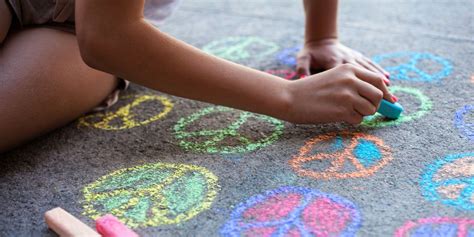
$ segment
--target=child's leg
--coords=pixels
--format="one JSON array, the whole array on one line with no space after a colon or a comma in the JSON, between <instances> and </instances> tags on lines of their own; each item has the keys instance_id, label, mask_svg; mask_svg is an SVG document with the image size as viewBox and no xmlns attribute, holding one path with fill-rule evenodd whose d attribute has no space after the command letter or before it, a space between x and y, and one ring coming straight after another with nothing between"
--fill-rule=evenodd
<instances>
[{"instance_id":1,"label":"child's leg","mask_svg":"<svg viewBox=\"0 0 474 237\"><path fill-rule=\"evenodd\" d=\"M9 30L11 24L12 16L5 1L6 0L0 0L0 45L1 45L5 38Z\"/></svg>"},{"instance_id":2,"label":"child's leg","mask_svg":"<svg viewBox=\"0 0 474 237\"><path fill-rule=\"evenodd\" d=\"M81 59L75 35L55 30L42 28L35 28L9 34L0 50L0 152L4 151L40 135L69 123L98 105L116 88L117 80L111 75L91 69Z\"/></svg>"}]
</instances>

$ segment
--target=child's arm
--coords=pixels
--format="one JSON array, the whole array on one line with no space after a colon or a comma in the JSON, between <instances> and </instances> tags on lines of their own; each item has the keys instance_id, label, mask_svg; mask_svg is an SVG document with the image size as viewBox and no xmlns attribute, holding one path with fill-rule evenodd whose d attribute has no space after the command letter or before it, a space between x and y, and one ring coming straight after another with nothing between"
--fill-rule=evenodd
<instances>
[{"instance_id":1,"label":"child's arm","mask_svg":"<svg viewBox=\"0 0 474 237\"><path fill-rule=\"evenodd\" d=\"M337 25L338 0L303 0L305 9L306 17L305 42L304 47L298 55L298 61L297 70L300 75L310 75L310 68L321 69L330 69L344 63L349 63L355 65L361 66L375 73L381 73L388 77L390 76L385 70L375 63L358 52L340 44L338 40Z\"/></svg>"},{"instance_id":2,"label":"child's arm","mask_svg":"<svg viewBox=\"0 0 474 237\"><path fill-rule=\"evenodd\" d=\"M171 37L148 24L142 17L144 0L76 0L76 29L81 53L86 63L93 67L160 91L179 96L227 106L264 114L297 123L312 123L342 121L353 123L359 123L363 115L374 114L383 95L390 101L391 96L384 84L381 77L369 71L349 66L344 66L299 82L292 82L208 55L193 47Z\"/></svg>"}]
</instances>

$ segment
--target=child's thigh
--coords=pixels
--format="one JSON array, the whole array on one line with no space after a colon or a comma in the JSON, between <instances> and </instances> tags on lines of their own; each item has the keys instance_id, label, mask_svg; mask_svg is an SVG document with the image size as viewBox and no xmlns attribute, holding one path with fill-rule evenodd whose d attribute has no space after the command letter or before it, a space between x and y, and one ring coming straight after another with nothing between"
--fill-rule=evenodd
<instances>
[{"instance_id":1,"label":"child's thigh","mask_svg":"<svg viewBox=\"0 0 474 237\"><path fill-rule=\"evenodd\" d=\"M3 42L9 30L11 24L12 18L12 16L5 0L0 0L0 45Z\"/></svg>"},{"instance_id":2,"label":"child's thigh","mask_svg":"<svg viewBox=\"0 0 474 237\"><path fill-rule=\"evenodd\" d=\"M44 133L69 123L101 103L117 86L117 80L111 75L93 69L87 66L81 58L76 39L74 35L50 29L36 28L13 33L8 37L0 51L0 152L4 151Z\"/></svg>"}]
</instances>

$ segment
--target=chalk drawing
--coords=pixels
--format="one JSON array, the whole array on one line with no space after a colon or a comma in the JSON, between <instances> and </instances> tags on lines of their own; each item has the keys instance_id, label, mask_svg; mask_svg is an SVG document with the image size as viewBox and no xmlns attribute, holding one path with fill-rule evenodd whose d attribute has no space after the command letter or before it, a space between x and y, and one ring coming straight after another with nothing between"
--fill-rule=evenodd
<instances>
[{"instance_id":1,"label":"chalk drawing","mask_svg":"<svg viewBox=\"0 0 474 237\"><path fill-rule=\"evenodd\" d=\"M359 133L351 133L345 132L340 134L332 133L318 136L309 140L300 150L298 155L294 156L288 163L298 175L319 179L337 179L358 178L371 176L381 168L388 164L392 159L390 148L384 144L381 139L371 135ZM333 148L327 153L321 152L311 156L311 152L316 145L331 142ZM311 168L304 168L309 163L314 161L318 162L318 170ZM342 140L348 140L351 142L345 148ZM327 166L321 161L328 161Z\"/></svg>"},{"instance_id":2,"label":"chalk drawing","mask_svg":"<svg viewBox=\"0 0 474 237\"><path fill-rule=\"evenodd\" d=\"M97 113L85 116L79 119L79 126L83 126L92 127L105 130L123 130L145 125L163 118L173 109L173 103L167 98L162 96L150 95L132 95L130 96L125 96L121 97L122 100L133 99L132 102L120 108L116 111L112 111L103 113ZM132 109L141 105L146 102L156 102L160 104L155 107L161 106L162 110L158 113L144 120L139 121L136 119L137 115L131 112Z\"/></svg>"},{"instance_id":3,"label":"chalk drawing","mask_svg":"<svg viewBox=\"0 0 474 237\"><path fill-rule=\"evenodd\" d=\"M391 79L408 81L419 82L435 82L448 76L451 74L453 68L450 62L444 58L427 53L413 52L399 52L381 55L373 57L373 61L385 67L383 68L391 74ZM424 70L423 62L429 63L428 68L437 67L436 72L428 72ZM390 65L386 66L390 61L395 62L403 59L404 63L396 65Z\"/></svg>"},{"instance_id":4,"label":"chalk drawing","mask_svg":"<svg viewBox=\"0 0 474 237\"><path fill-rule=\"evenodd\" d=\"M474 105L466 105L456 112L454 119L454 124L461 134L467 138L472 141L474 141ZM470 116L470 120L468 119Z\"/></svg>"},{"instance_id":5,"label":"chalk drawing","mask_svg":"<svg viewBox=\"0 0 474 237\"><path fill-rule=\"evenodd\" d=\"M474 236L474 220L465 218L439 217L433 217L429 218L425 218L414 221L409 221L399 228L394 235L394 237L470 237Z\"/></svg>"},{"instance_id":6,"label":"chalk drawing","mask_svg":"<svg viewBox=\"0 0 474 237\"><path fill-rule=\"evenodd\" d=\"M415 97L419 105L415 112L409 114L405 111L397 120L390 120L379 114L374 115L365 117L362 123L363 126L378 128L382 127L399 125L403 123L408 122L419 119L427 114L431 110L433 105L431 99L427 96L423 94L420 90L414 88L406 87L394 86L389 87L390 92L396 94L398 93L407 94ZM405 101L403 96L399 96L401 99L401 105Z\"/></svg>"},{"instance_id":7,"label":"chalk drawing","mask_svg":"<svg viewBox=\"0 0 474 237\"><path fill-rule=\"evenodd\" d=\"M295 66L297 65L297 58L296 60L297 54L302 48L301 46L297 46L295 47L287 48L283 50L277 54L277 60L283 64L294 67Z\"/></svg>"},{"instance_id":8,"label":"chalk drawing","mask_svg":"<svg viewBox=\"0 0 474 237\"><path fill-rule=\"evenodd\" d=\"M334 195L307 188L299 187L282 187L275 190L265 192L264 194L257 195L238 205L236 209L232 212L230 219L221 229L222 236L319 236L323 237L336 236L354 236L361 225L361 217L356 205L344 198Z\"/></svg>"},{"instance_id":9,"label":"chalk drawing","mask_svg":"<svg viewBox=\"0 0 474 237\"><path fill-rule=\"evenodd\" d=\"M217 183L218 178L205 168L193 165L177 164L157 163L118 170L100 178L83 189L83 194L85 199L84 214L94 219L108 213L112 214L131 227L146 227L181 223L192 218L210 207L217 194L219 187Z\"/></svg>"},{"instance_id":10,"label":"chalk drawing","mask_svg":"<svg viewBox=\"0 0 474 237\"><path fill-rule=\"evenodd\" d=\"M266 70L265 72L282 78L290 80L296 79L297 75L298 74L294 71L290 69L278 69L274 70Z\"/></svg>"},{"instance_id":11,"label":"chalk drawing","mask_svg":"<svg viewBox=\"0 0 474 237\"><path fill-rule=\"evenodd\" d=\"M190 150L205 153L219 153L224 154L250 152L267 146L273 143L283 134L284 124L279 120L269 117L246 112L239 112L238 118L226 127L221 129L213 130L203 130L190 132L189 129L195 121L205 120L203 117L210 115L216 116L215 113L224 113L225 118L233 112L238 111L224 107L209 107L195 113L186 118L180 119L174 128L176 137L179 141L179 145L186 150ZM272 130L271 134L259 134L263 137L255 140L246 136L243 132L239 131L250 119L272 126ZM223 140L234 140L233 144L228 145L222 144ZM200 140L197 138L205 138L205 141Z\"/></svg>"},{"instance_id":12,"label":"chalk drawing","mask_svg":"<svg viewBox=\"0 0 474 237\"><path fill-rule=\"evenodd\" d=\"M252 59L261 59L275 52L279 49L279 46L272 42L270 42L258 37L231 37L220 40L214 41L203 47L203 51L208 53L231 61L238 62L243 60Z\"/></svg>"},{"instance_id":13,"label":"chalk drawing","mask_svg":"<svg viewBox=\"0 0 474 237\"><path fill-rule=\"evenodd\" d=\"M474 152L472 153L468 153L449 155L444 158L438 160L427 167L421 179L421 183L423 194L427 200L438 202L455 207L459 209L468 210L474 210Z\"/></svg>"}]
</instances>

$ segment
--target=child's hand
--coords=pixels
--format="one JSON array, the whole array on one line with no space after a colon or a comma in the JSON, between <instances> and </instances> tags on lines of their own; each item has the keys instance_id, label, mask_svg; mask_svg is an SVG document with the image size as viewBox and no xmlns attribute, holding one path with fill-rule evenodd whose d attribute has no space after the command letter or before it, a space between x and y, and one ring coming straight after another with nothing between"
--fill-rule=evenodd
<instances>
[{"instance_id":1,"label":"child's hand","mask_svg":"<svg viewBox=\"0 0 474 237\"><path fill-rule=\"evenodd\" d=\"M297 65L297 71L300 76L310 76L310 68L327 70L335 67L339 65L347 63L360 66L369 70L375 73L379 73L385 75L388 79L389 73L375 63L358 52L339 43L337 39L326 39L305 43L304 48L299 53L297 57L298 64Z\"/></svg>"},{"instance_id":2,"label":"child's hand","mask_svg":"<svg viewBox=\"0 0 474 237\"><path fill-rule=\"evenodd\" d=\"M305 79L289 82L286 87L288 92L289 102L288 108L282 118L291 122L307 124L314 123L339 122L343 121L353 124L358 124L362 122L364 116L371 115L376 112L380 103L383 98L391 102L395 102L384 82L384 76L379 73L375 73L360 67L349 64L344 64L322 73L311 76Z\"/></svg>"}]
</instances>

